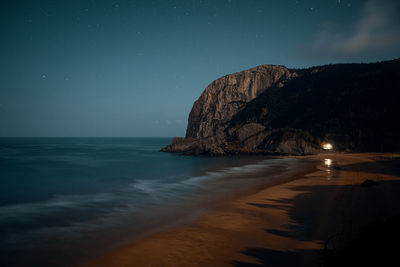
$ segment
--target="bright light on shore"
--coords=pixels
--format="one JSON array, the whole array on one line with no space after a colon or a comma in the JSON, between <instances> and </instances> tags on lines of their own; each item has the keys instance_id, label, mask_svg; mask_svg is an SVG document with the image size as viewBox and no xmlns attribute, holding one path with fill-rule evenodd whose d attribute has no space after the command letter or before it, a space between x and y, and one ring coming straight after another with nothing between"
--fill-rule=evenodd
<instances>
[{"instance_id":1,"label":"bright light on shore","mask_svg":"<svg viewBox=\"0 0 400 267\"><path fill-rule=\"evenodd\" d=\"M328 143L324 143L323 145L322 143L322 148L326 150L329 150L333 148L332 144Z\"/></svg>"}]
</instances>

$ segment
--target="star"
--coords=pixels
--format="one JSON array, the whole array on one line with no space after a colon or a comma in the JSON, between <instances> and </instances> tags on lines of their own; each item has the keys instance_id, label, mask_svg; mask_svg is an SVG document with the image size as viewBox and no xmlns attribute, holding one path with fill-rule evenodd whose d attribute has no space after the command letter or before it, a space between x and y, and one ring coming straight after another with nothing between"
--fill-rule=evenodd
<instances>
[{"instance_id":1,"label":"star","mask_svg":"<svg viewBox=\"0 0 400 267\"><path fill-rule=\"evenodd\" d=\"M42 75L42 79L46 79L47 76L44 74Z\"/></svg>"}]
</instances>

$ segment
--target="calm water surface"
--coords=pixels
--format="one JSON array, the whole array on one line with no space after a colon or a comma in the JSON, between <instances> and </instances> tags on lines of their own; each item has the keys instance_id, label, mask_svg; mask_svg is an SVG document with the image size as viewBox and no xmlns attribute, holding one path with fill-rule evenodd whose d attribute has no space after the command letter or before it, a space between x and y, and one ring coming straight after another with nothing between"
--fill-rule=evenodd
<instances>
[{"instance_id":1,"label":"calm water surface","mask_svg":"<svg viewBox=\"0 0 400 267\"><path fill-rule=\"evenodd\" d=\"M171 142L171 138L0 138L0 266L66 266L94 256L116 247L126 244L145 234L175 223L183 223L187 218L194 217L204 212L205 205L234 192L276 180L283 174L295 169L299 162L294 159L282 159L250 156L208 157L193 157L157 151Z\"/></svg>"}]
</instances>

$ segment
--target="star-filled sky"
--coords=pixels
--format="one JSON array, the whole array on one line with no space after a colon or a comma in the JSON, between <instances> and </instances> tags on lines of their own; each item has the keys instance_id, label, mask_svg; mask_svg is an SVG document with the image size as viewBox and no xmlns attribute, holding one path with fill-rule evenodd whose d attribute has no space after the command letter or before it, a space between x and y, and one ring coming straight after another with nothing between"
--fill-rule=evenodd
<instances>
[{"instance_id":1,"label":"star-filled sky","mask_svg":"<svg viewBox=\"0 0 400 267\"><path fill-rule=\"evenodd\" d=\"M22 136L91 137L184 136L189 112L194 102L208 84L221 76L263 64L276 64L294 68L342 62L370 62L398 58L400 54L400 2L395 0L177 0L110 1L96 0L42 1L38 0L1 0L0 5L0 136L18 137Z\"/></svg>"}]
</instances>

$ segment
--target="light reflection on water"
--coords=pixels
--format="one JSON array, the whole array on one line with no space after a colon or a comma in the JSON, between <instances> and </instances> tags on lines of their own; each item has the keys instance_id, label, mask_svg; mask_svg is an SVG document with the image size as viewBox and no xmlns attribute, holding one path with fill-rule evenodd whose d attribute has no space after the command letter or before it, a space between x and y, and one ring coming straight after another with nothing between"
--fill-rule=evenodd
<instances>
[{"instance_id":1,"label":"light reflection on water","mask_svg":"<svg viewBox=\"0 0 400 267\"><path fill-rule=\"evenodd\" d=\"M324 164L327 168L326 167L327 175L327 180L331 180L333 178L333 174L331 168L332 164L332 160L330 159L324 159Z\"/></svg>"},{"instance_id":2,"label":"light reflection on water","mask_svg":"<svg viewBox=\"0 0 400 267\"><path fill-rule=\"evenodd\" d=\"M332 164L332 160L330 159L324 159L324 164L329 168L331 165Z\"/></svg>"}]
</instances>

